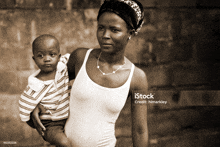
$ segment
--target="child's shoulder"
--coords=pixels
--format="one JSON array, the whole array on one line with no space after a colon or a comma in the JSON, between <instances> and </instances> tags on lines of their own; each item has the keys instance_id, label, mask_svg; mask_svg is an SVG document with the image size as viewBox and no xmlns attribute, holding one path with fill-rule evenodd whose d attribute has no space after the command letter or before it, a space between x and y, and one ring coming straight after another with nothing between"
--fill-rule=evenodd
<instances>
[{"instance_id":1,"label":"child's shoulder","mask_svg":"<svg viewBox=\"0 0 220 147\"><path fill-rule=\"evenodd\" d=\"M37 91L41 90L44 86L45 83L51 82L51 80L49 81L50 80L46 81L42 81L41 78L39 78L40 69L38 70L32 74L28 77L28 83L27 87L28 87L33 90L36 91Z\"/></svg>"}]
</instances>

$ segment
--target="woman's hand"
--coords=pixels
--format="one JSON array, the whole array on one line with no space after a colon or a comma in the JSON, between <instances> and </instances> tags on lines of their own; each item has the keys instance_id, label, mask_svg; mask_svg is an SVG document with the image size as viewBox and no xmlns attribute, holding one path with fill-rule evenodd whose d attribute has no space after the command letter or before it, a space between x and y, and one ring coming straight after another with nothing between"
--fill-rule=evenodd
<instances>
[{"instance_id":1,"label":"woman's hand","mask_svg":"<svg viewBox=\"0 0 220 147\"><path fill-rule=\"evenodd\" d=\"M34 110L32 113L32 116L31 117L36 128L36 129L40 135L44 136L44 132L46 129L42 123L39 117L39 113L41 112L41 108L40 110L41 105L39 103L38 105Z\"/></svg>"}]
</instances>

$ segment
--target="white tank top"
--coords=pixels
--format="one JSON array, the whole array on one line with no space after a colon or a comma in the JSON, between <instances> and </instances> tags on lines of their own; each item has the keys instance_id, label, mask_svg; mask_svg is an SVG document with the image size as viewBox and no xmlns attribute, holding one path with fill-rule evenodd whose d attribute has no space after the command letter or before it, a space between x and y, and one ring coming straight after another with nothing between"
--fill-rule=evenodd
<instances>
[{"instance_id":1,"label":"white tank top","mask_svg":"<svg viewBox=\"0 0 220 147\"><path fill-rule=\"evenodd\" d=\"M124 106L129 92L131 79L132 79L134 68L134 63L132 66L130 74L126 82L122 86L115 88L109 88L101 86L92 81L88 75L86 71L86 63L90 53L93 49L89 49L86 54L83 64L76 78L72 87L70 99L70 112L69 117L65 126L65 133L72 143L72 146L77 147L114 147L116 143L115 132L115 123L118 117L120 112Z\"/></svg>"}]
</instances>

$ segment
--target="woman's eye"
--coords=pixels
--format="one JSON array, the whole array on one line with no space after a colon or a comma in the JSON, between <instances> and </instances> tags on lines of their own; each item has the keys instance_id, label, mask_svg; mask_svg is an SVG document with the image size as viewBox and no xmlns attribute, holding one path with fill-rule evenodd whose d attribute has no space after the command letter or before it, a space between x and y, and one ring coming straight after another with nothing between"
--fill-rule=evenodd
<instances>
[{"instance_id":1,"label":"woman's eye","mask_svg":"<svg viewBox=\"0 0 220 147\"><path fill-rule=\"evenodd\" d=\"M112 29L113 32L118 32L120 30L116 29Z\"/></svg>"},{"instance_id":2,"label":"woman's eye","mask_svg":"<svg viewBox=\"0 0 220 147\"><path fill-rule=\"evenodd\" d=\"M98 30L103 30L103 28L104 27L100 26L99 25Z\"/></svg>"}]
</instances>

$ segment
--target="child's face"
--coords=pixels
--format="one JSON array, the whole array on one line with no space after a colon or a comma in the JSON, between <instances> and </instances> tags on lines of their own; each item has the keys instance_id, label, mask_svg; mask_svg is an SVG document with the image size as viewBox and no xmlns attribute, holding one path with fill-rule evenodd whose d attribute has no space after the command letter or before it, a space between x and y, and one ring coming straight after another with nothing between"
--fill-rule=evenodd
<instances>
[{"instance_id":1,"label":"child's face","mask_svg":"<svg viewBox=\"0 0 220 147\"><path fill-rule=\"evenodd\" d=\"M57 64L59 62L60 54L59 50L57 46L53 44L44 44L42 45L38 45L34 50L34 54L33 58L38 67L42 70L40 71L47 73L52 72L56 70Z\"/></svg>"}]
</instances>

